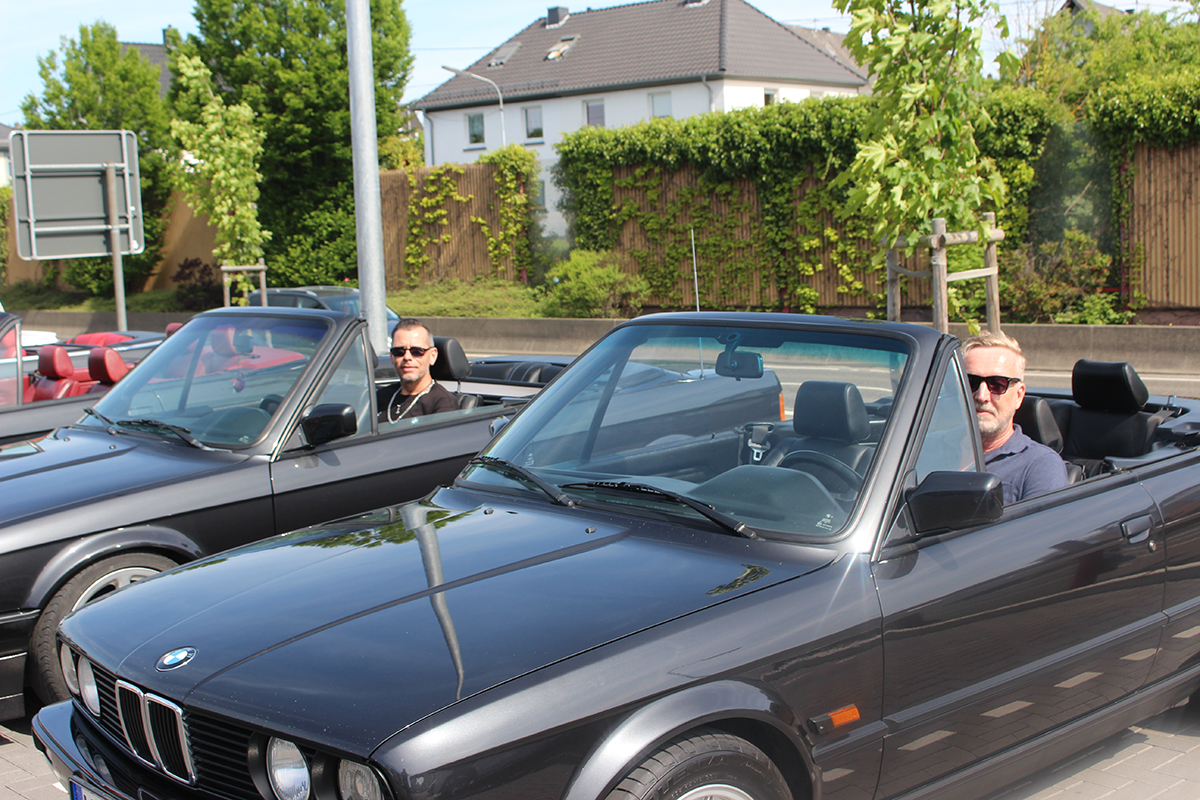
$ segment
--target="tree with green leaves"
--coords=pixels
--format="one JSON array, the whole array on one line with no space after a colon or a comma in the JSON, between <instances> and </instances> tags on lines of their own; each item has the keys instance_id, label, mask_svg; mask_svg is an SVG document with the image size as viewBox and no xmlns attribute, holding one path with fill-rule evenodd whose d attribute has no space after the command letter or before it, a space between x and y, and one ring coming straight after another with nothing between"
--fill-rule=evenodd
<instances>
[{"instance_id":1,"label":"tree with green leaves","mask_svg":"<svg viewBox=\"0 0 1200 800\"><path fill-rule=\"evenodd\" d=\"M179 77L179 56L197 57L212 70L214 83L227 93L227 102L249 106L265 134L260 170L263 176L259 212L262 223L276 235L265 246L272 282L293 284L338 281L356 271L356 248L345 9L343 0L196 0L195 12L199 33L178 44L172 70ZM380 139L394 136L404 123L400 100L411 68L410 31L400 0L370 0L378 130ZM173 94L178 117L196 122L202 109L177 90Z\"/></svg>"},{"instance_id":2,"label":"tree with green leaves","mask_svg":"<svg viewBox=\"0 0 1200 800\"><path fill-rule=\"evenodd\" d=\"M159 260L172 186L169 166L177 149L170 133L170 115L160 95L159 69L142 57L135 48L123 50L114 27L100 20L91 26L80 25L78 40L62 37L59 55L53 51L37 61L44 88L41 96L29 95L22 104L26 128L48 130L130 130L137 134L146 243L143 253L122 259L127 292L140 291ZM70 262L63 278L73 285L101 296L113 293L111 260L105 259L81 259Z\"/></svg>"},{"instance_id":3,"label":"tree with green leaves","mask_svg":"<svg viewBox=\"0 0 1200 800\"><path fill-rule=\"evenodd\" d=\"M174 119L170 127L183 149L180 173L181 187L193 209L208 216L217 231L214 257L218 263L237 265L255 264L263 254L263 246L272 236L260 226L257 211L260 175L257 164L262 151L264 133L255 127L253 111L244 103L227 106L214 91L211 73L197 57L181 56L177 62L181 94L189 104L200 107L200 123Z\"/></svg>"},{"instance_id":4,"label":"tree with green leaves","mask_svg":"<svg viewBox=\"0 0 1200 800\"><path fill-rule=\"evenodd\" d=\"M854 161L838 178L838 184L849 188L848 214L859 214L869 222L873 238L891 243L906 235L910 251L933 217L946 218L950 230L983 229L977 211L986 204L1002 206L1006 187L994 161L981 155L975 136L992 124L983 102L984 83L981 38L984 19L999 14L995 4L986 0L835 0L835 7L854 18L845 42L857 61L875 75L874 99ZM876 256L883 259L883 247Z\"/></svg>"}]
</instances>

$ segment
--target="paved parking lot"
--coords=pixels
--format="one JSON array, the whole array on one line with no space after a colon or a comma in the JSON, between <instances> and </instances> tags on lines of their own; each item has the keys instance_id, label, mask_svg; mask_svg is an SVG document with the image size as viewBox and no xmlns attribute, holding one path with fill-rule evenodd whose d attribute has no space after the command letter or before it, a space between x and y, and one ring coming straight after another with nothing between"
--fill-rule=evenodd
<instances>
[{"instance_id":1,"label":"paved parking lot","mask_svg":"<svg viewBox=\"0 0 1200 800\"><path fill-rule=\"evenodd\" d=\"M1104 797L1113 800L1196 800L1200 795L1200 713L1177 707L1113 737L1023 781L988 800L1099 800ZM30 733L30 719L0 724L0 797L4 800L64 800L66 793L55 781L45 759L34 747Z\"/></svg>"}]
</instances>

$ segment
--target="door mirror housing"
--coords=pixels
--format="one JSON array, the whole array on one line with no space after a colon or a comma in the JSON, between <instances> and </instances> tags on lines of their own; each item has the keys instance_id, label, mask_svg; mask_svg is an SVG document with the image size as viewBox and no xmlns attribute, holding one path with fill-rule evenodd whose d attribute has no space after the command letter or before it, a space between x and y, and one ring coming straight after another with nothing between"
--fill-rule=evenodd
<instances>
[{"instance_id":1,"label":"door mirror housing","mask_svg":"<svg viewBox=\"0 0 1200 800\"><path fill-rule=\"evenodd\" d=\"M315 446L352 435L357 432L357 414L350 404L322 404L315 407L302 419L301 424L310 447Z\"/></svg>"},{"instance_id":2,"label":"door mirror housing","mask_svg":"<svg viewBox=\"0 0 1200 800\"><path fill-rule=\"evenodd\" d=\"M989 473L942 471L931 473L916 487L909 492L907 500L915 531L918 536L946 530L959 530L999 520L1003 513L1003 491L1000 479Z\"/></svg>"}]
</instances>

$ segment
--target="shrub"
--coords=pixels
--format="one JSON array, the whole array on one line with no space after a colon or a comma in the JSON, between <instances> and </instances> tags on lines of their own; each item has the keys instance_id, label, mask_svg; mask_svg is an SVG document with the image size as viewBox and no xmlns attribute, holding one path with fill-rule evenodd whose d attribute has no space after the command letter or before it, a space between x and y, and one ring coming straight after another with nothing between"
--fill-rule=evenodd
<instances>
[{"instance_id":1,"label":"shrub","mask_svg":"<svg viewBox=\"0 0 1200 800\"><path fill-rule=\"evenodd\" d=\"M567 261L556 266L547 273L545 295L541 309L546 317L599 318L611 318L617 316L633 317L640 311L641 304L649 289L648 284L640 276L628 275L621 271L616 255L610 251L574 250Z\"/></svg>"},{"instance_id":2,"label":"shrub","mask_svg":"<svg viewBox=\"0 0 1200 800\"><path fill-rule=\"evenodd\" d=\"M1067 322L1089 324L1125 323L1132 320L1133 313L1116 309L1116 298L1102 295L1108 283L1112 257L1101 252L1095 240L1085 232L1072 228L1065 230L1063 240L1028 247L1022 260L1008 265L1001 277L1001 296L1010 304L1013 321L1022 322Z\"/></svg>"},{"instance_id":3,"label":"shrub","mask_svg":"<svg viewBox=\"0 0 1200 800\"><path fill-rule=\"evenodd\" d=\"M177 284L175 292L178 304L185 310L203 310L222 305L223 301L222 287L211 264L204 263L198 258L188 258L181 262L176 271L174 278Z\"/></svg>"}]
</instances>

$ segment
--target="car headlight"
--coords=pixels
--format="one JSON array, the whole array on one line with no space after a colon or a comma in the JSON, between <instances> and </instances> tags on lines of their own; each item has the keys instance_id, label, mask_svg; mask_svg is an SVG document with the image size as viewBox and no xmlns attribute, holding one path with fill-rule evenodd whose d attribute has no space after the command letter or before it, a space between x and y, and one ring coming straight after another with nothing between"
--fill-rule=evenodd
<instances>
[{"instance_id":1,"label":"car headlight","mask_svg":"<svg viewBox=\"0 0 1200 800\"><path fill-rule=\"evenodd\" d=\"M100 708L99 691L90 661L85 657L80 656L77 667L77 678L80 694L87 709L95 716L100 717Z\"/></svg>"},{"instance_id":2,"label":"car headlight","mask_svg":"<svg viewBox=\"0 0 1200 800\"><path fill-rule=\"evenodd\" d=\"M369 767L355 762L343 760L339 763L338 772L338 783L340 800L383 800L383 793L377 776Z\"/></svg>"},{"instance_id":3,"label":"car headlight","mask_svg":"<svg viewBox=\"0 0 1200 800\"><path fill-rule=\"evenodd\" d=\"M60 645L60 666L68 689L72 695L79 696L80 691L73 653L67 645Z\"/></svg>"},{"instance_id":4,"label":"car headlight","mask_svg":"<svg viewBox=\"0 0 1200 800\"><path fill-rule=\"evenodd\" d=\"M267 772L272 789L279 800L306 800L310 797L312 781L307 761L296 745L288 740L272 738L269 743L267 751Z\"/></svg>"}]
</instances>

